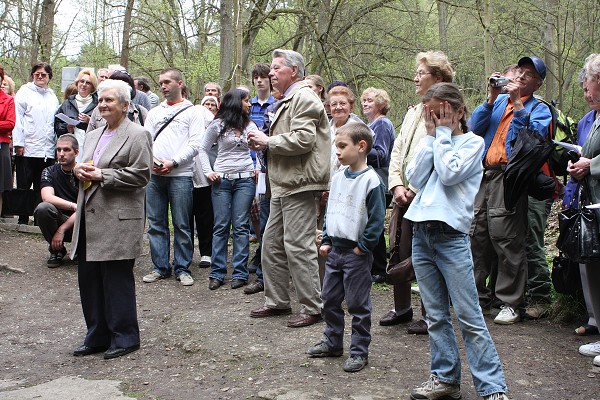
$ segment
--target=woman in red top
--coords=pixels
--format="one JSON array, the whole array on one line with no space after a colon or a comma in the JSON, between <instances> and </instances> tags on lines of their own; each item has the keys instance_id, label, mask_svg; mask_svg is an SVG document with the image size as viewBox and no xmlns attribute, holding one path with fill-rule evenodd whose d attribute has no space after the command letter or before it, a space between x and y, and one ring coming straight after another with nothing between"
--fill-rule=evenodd
<instances>
[{"instance_id":1,"label":"woman in red top","mask_svg":"<svg viewBox=\"0 0 600 400\"><path fill-rule=\"evenodd\" d=\"M15 124L16 116L15 111L14 100L12 96L7 95L4 91L0 90L0 212L2 209L2 192L11 190L13 186L12 177L12 172L10 154L9 148L10 144L10 137ZM0 82L4 81L4 68L0 63Z\"/></svg>"}]
</instances>

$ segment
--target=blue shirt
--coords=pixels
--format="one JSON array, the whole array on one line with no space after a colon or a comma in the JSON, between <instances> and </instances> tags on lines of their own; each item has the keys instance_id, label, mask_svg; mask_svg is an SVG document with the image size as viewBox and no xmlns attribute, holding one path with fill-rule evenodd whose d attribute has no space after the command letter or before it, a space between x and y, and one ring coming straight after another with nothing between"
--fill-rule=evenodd
<instances>
[{"instance_id":1,"label":"blue shirt","mask_svg":"<svg viewBox=\"0 0 600 400\"><path fill-rule=\"evenodd\" d=\"M264 115L268 107L275 102L275 99L271 94L268 99L262 104L260 104L257 96L251 99L250 117L255 123L260 130L263 127L264 121Z\"/></svg>"}]
</instances>

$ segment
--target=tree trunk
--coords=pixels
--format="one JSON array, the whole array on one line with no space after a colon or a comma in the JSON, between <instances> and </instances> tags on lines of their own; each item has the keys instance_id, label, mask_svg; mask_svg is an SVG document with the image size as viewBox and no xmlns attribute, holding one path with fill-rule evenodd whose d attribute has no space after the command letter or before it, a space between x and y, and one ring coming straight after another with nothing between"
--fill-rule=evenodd
<instances>
[{"instance_id":1,"label":"tree trunk","mask_svg":"<svg viewBox=\"0 0 600 400\"><path fill-rule=\"evenodd\" d=\"M448 5L445 1L441 1L437 0L438 18L438 26L440 45L440 49L446 54L448 54L448 31L447 27L448 13Z\"/></svg>"},{"instance_id":2,"label":"tree trunk","mask_svg":"<svg viewBox=\"0 0 600 400\"><path fill-rule=\"evenodd\" d=\"M134 0L127 0L125 12L123 29L121 58L120 61L121 65L128 69L129 59L130 41L131 23L132 13L134 5Z\"/></svg>"},{"instance_id":3,"label":"tree trunk","mask_svg":"<svg viewBox=\"0 0 600 400\"><path fill-rule=\"evenodd\" d=\"M52 48L52 44L55 9L55 0L43 0L41 13L40 24L38 31L38 40L40 51L40 59L47 62L50 62Z\"/></svg>"},{"instance_id":4,"label":"tree trunk","mask_svg":"<svg viewBox=\"0 0 600 400\"><path fill-rule=\"evenodd\" d=\"M233 22L231 17L233 13L233 0L221 0L220 5L220 20L221 24L220 41L220 82L225 92L231 88L231 83L230 79L232 70L233 60L234 38L234 33Z\"/></svg>"},{"instance_id":5,"label":"tree trunk","mask_svg":"<svg viewBox=\"0 0 600 400\"><path fill-rule=\"evenodd\" d=\"M557 30L556 22L552 14L558 10L558 2L555 0L546 0L544 4L546 8L544 36L545 60L547 70L545 79L546 87L545 97L547 101L556 100L557 78L561 78L557 75L555 55L559 55L556 38Z\"/></svg>"}]
</instances>

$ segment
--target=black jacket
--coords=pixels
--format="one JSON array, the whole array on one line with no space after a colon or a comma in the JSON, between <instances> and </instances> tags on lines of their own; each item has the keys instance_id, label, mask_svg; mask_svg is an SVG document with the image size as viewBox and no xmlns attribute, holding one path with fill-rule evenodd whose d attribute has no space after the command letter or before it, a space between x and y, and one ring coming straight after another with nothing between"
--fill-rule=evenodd
<instances>
[{"instance_id":1,"label":"black jacket","mask_svg":"<svg viewBox=\"0 0 600 400\"><path fill-rule=\"evenodd\" d=\"M74 119L78 119L79 112L75 98L76 95L70 95L62 104L57 110L56 114L62 113ZM64 134L68 133L67 128L67 124L59 119L55 117L54 125L54 129L57 136L58 137ZM91 116L92 112L98 104L98 98L97 93L92 93L92 101L86 108L83 113ZM85 131L89 124L81 122L76 125L76 127Z\"/></svg>"}]
</instances>

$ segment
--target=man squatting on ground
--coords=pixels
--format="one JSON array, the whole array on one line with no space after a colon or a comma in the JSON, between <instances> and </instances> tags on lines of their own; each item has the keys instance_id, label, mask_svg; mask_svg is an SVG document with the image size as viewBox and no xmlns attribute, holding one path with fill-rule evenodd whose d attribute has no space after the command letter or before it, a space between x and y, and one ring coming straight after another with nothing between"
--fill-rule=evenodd
<instances>
[{"instance_id":1,"label":"man squatting on ground","mask_svg":"<svg viewBox=\"0 0 600 400\"><path fill-rule=\"evenodd\" d=\"M45 239L49 244L50 256L46 264L51 268L60 266L64 257L67 253L64 242L71 242L72 232L75 220L75 212L77 208L78 181L72 172L75 165L75 160L79 152L79 146L76 137L72 134L64 134L58 138L56 145L56 154L58 163L44 169L41 176L41 195L42 201L34 211L34 217Z\"/></svg>"}]
</instances>

